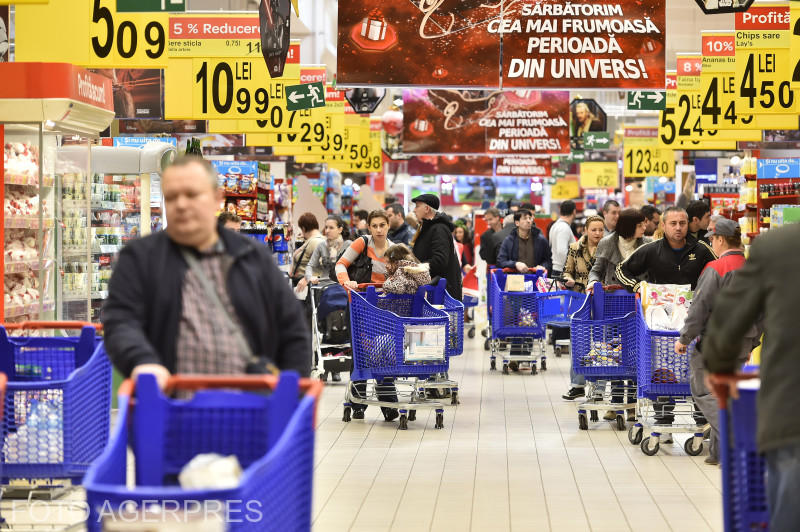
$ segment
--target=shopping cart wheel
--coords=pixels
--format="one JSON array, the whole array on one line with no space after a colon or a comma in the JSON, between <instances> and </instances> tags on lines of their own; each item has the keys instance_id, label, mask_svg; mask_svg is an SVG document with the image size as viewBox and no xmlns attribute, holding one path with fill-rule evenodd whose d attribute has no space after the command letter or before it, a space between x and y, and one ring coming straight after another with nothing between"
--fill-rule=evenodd
<instances>
[{"instance_id":1,"label":"shopping cart wheel","mask_svg":"<svg viewBox=\"0 0 800 532\"><path fill-rule=\"evenodd\" d=\"M476 328L472 327L468 330L468 337L471 339L475 337L476 333L475 329Z\"/></svg>"},{"instance_id":2,"label":"shopping cart wheel","mask_svg":"<svg viewBox=\"0 0 800 532\"><path fill-rule=\"evenodd\" d=\"M616 426L617 430L622 431L624 431L626 427L626 423L625 418L623 415L618 414L616 418Z\"/></svg>"},{"instance_id":3,"label":"shopping cart wheel","mask_svg":"<svg viewBox=\"0 0 800 532\"><path fill-rule=\"evenodd\" d=\"M578 413L578 425L580 430L588 430L588 423L586 415L582 413Z\"/></svg>"},{"instance_id":4,"label":"shopping cart wheel","mask_svg":"<svg viewBox=\"0 0 800 532\"><path fill-rule=\"evenodd\" d=\"M630 443L634 445L638 445L641 443L643 435L643 429L641 426L633 425L628 429L628 438Z\"/></svg>"},{"instance_id":5,"label":"shopping cart wheel","mask_svg":"<svg viewBox=\"0 0 800 532\"><path fill-rule=\"evenodd\" d=\"M598 411L596 410L591 410L590 413L590 420L593 422L597 422L599 419Z\"/></svg>"},{"instance_id":6,"label":"shopping cart wheel","mask_svg":"<svg viewBox=\"0 0 800 532\"><path fill-rule=\"evenodd\" d=\"M508 375L509 373L509 368L507 363L505 363L504 362L502 371L503 375Z\"/></svg>"},{"instance_id":7,"label":"shopping cart wheel","mask_svg":"<svg viewBox=\"0 0 800 532\"><path fill-rule=\"evenodd\" d=\"M490 344L491 340L488 338L487 338L484 343L484 350L488 351L489 349L490 351Z\"/></svg>"},{"instance_id":8,"label":"shopping cart wheel","mask_svg":"<svg viewBox=\"0 0 800 532\"><path fill-rule=\"evenodd\" d=\"M399 430L407 430L408 428L408 417L406 414L402 414L399 419Z\"/></svg>"},{"instance_id":9,"label":"shopping cart wheel","mask_svg":"<svg viewBox=\"0 0 800 532\"><path fill-rule=\"evenodd\" d=\"M458 391L456 390L452 390L451 399L451 405L456 405L460 404L460 400L458 398Z\"/></svg>"},{"instance_id":10,"label":"shopping cart wheel","mask_svg":"<svg viewBox=\"0 0 800 532\"><path fill-rule=\"evenodd\" d=\"M416 419L416 410L409 410L408 415L407 417L408 421L415 421Z\"/></svg>"},{"instance_id":11,"label":"shopping cart wheel","mask_svg":"<svg viewBox=\"0 0 800 532\"><path fill-rule=\"evenodd\" d=\"M489 333L488 329L486 328L485 328L481 330L481 335L486 338L488 339Z\"/></svg>"},{"instance_id":12,"label":"shopping cart wheel","mask_svg":"<svg viewBox=\"0 0 800 532\"><path fill-rule=\"evenodd\" d=\"M537 367L535 362L532 362L531 365L531 375L537 375L538 373Z\"/></svg>"},{"instance_id":13,"label":"shopping cart wheel","mask_svg":"<svg viewBox=\"0 0 800 532\"><path fill-rule=\"evenodd\" d=\"M686 440L684 445L684 449L687 454L691 456L697 456L701 454L703 450L704 446L702 441L695 447L693 442L697 439L693 436Z\"/></svg>"},{"instance_id":14,"label":"shopping cart wheel","mask_svg":"<svg viewBox=\"0 0 800 532\"><path fill-rule=\"evenodd\" d=\"M540 363L540 366L542 371L546 371L547 369L547 364L545 359L542 359Z\"/></svg>"},{"instance_id":15,"label":"shopping cart wheel","mask_svg":"<svg viewBox=\"0 0 800 532\"><path fill-rule=\"evenodd\" d=\"M490 370L496 370L496 361L493 357L490 361Z\"/></svg>"},{"instance_id":16,"label":"shopping cart wheel","mask_svg":"<svg viewBox=\"0 0 800 532\"><path fill-rule=\"evenodd\" d=\"M328 372L326 371L320 372L319 379L323 382L327 382L327 378Z\"/></svg>"},{"instance_id":17,"label":"shopping cart wheel","mask_svg":"<svg viewBox=\"0 0 800 532\"><path fill-rule=\"evenodd\" d=\"M653 456L657 454L660 448L660 444L657 440L653 447L650 447L649 443L651 438L646 436L641 442L640 447L643 453L648 456Z\"/></svg>"},{"instance_id":18,"label":"shopping cart wheel","mask_svg":"<svg viewBox=\"0 0 800 532\"><path fill-rule=\"evenodd\" d=\"M351 407L345 407L344 410L342 421L345 422L350 422L351 420Z\"/></svg>"},{"instance_id":19,"label":"shopping cart wheel","mask_svg":"<svg viewBox=\"0 0 800 532\"><path fill-rule=\"evenodd\" d=\"M443 422L443 412L437 412L436 414L435 429L443 429L444 425Z\"/></svg>"},{"instance_id":20,"label":"shopping cart wheel","mask_svg":"<svg viewBox=\"0 0 800 532\"><path fill-rule=\"evenodd\" d=\"M561 346L555 346L554 349L554 353L556 357L562 357Z\"/></svg>"}]
</instances>

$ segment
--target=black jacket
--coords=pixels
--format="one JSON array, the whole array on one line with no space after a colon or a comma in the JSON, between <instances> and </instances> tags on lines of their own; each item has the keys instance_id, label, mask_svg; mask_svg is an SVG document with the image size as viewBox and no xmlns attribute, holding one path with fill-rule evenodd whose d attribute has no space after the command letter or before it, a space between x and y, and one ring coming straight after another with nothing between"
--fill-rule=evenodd
<instances>
[{"instance_id":1,"label":"black jacket","mask_svg":"<svg viewBox=\"0 0 800 532\"><path fill-rule=\"evenodd\" d=\"M429 263L431 278L439 277L447 280L447 292L454 298L460 301L462 297L462 278L460 262L456 251L452 234L455 227L442 213L437 213L432 220L423 220L413 246L413 253L420 261Z\"/></svg>"},{"instance_id":2,"label":"black jacket","mask_svg":"<svg viewBox=\"0 0 800 532\"><path fill-rule=\"evenodd\" d=\"M408 223L404 223L395 230L389 230L387 237L391 242L396 244L401 243L406 245L410 245L411 240L415 233Z\"/></svg>"},{"instance_id":3,"label":"black jacket","mask_svg":"<svg viewBox=\"0 0 800 532\"><path fill-rule=\"evenodd\" d=\"M516 226L507 237L502 242L498 256L496 265L500 268L510 268L515 269L519 258L519 246L518 229ZM549 273L552 269L552 258L550 246L548 242L544 237L538 227L532 225L530 237L528 237L533 239L534 245L535 264L527 264L528 267L533 268L538 265L543 266Z\"/></svg>"},{"instance_id":4,"label":"black jacket","mask_svg":"<svg viewBox=\"0 0 800 532\"><path fill-rule=\"evenodd\" d=\"M102 311L101 318L105 333L105 348L114 364L125 376L129 376L135 366L147 363L162 364L173 373L176 368L176 346L182 307L182 291L183 279L188 267L178 247L163 230L129 243L121 251L109 284L109 294ZM302 307L294 295L284 275L279 270L267 247L253 240L225 229L219 229L227 253L234 258L227 277L227 289L243 331L255 354L272 362L280 369L294 369L304 376L310 373L310 336Z\"/></svg>"},{"instance_id":5,"label":"black jacket","mask_svg":"<svg viewBox=\"0 0 800 532\"><path fill-rule=\"evenodd\" d=\"M637 291L639 282L636 278L645 274L647 282L658 284L690 284L693 291L706 264L716 259L712 250L705 242L695 240L690 234L679 257L675 254L665 237L641 246L624 261L617 265L616 276L622 284L632 290Z\"/></svg>"},{"instance_id":6,"label":"black jacket","mask_svg":"<svg viewBox=\"0 0 800 532\"><path fill-rule=\"evenodd\" d=\"M495 264L490 259L496 260L496 256L494 253L495 246L494 237L496 233L493 229L489 228L480 235L480 249L479 256L488 264Z\"/></svg>"},{"instance_id":7,"label":"black jacket","mask_svg":"<svg viewBox=\"0 0 800 532\"><path fill-rule=\"evenodd\" d=\"M797 308L800 297L800 279L796 274L800 269L800 255L797 251L797 245L800 240L800 225L788 225L757 236L751 247L749 258L717 296L702 340L702 353L709 371L715 373L731 373L737 369L742 340L747 337L753 325L763 318L764 335L759 372L762 381L757 402L757 439L759 450L763 452L800 443L800 396L797 392L795 379L800 372L800 331Z\"/></svg>"},{"instance_id":8,"label":"black jacket","mask_svg":"<svg viewBox=\"0 0 800 532\"><path fill-rule=\"evenodd\" d=\"M481 241L481 257L490 265L496 265L498 260L499 251L503 241L516 227L513 221L511 224L507 224L500 232L495 232L491 230L492 234L487 238L486 249L484 252L484 239L482 234Z\"/></svg>"}]
</instances>

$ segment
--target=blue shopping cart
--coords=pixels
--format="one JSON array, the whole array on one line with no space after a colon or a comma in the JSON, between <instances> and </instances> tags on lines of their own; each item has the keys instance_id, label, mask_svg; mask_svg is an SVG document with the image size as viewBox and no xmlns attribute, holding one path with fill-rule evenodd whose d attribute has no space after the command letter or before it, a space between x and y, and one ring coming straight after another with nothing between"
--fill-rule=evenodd
<instances>
[{"instance_id":1,"label":"blue shopping cart","mask_svg":"<svg viewBox=\"0 0 800 532\"><path fill-rule=\"evenodd\" d=\"M557 279L551 279L551 291L538 294L540 320L553 334L553 338L563 335L563 339L555 339L553 343L555 356L559 357L564 353L569 351L570 340L569 335L570 321L573 314L579 310L584 303L587 296L583 293L570 290L552 290L556 285ZM567 331L562 335L559 331Z\"/></svg>"},{"instance_id":2,"label":"blue shopping cart","mask_svg":"<svg viewBox=\"0 0 800 532\"><path fill-rule=\"evenodd\" d=\"M725 532L748 532L754 530L767 531L769 527L769 515L765 481L766 471L766 462L764 456L759 453L756 444L756 431L757 419L756 398L761 385L757 374L745 368L743 373L732 375L711 374L711 379L720 409L720 452L723 486L723 515ZM729 399L729 382L744 381L737 384L739 399Z\"/></svg>"},{"instance_id":3,"label":"blue shopping cart","mask_svg":"<svg viewBox=\"0 0 800 532\"><path fill-rule=\"evenodd\" d=\"M512 270L495 270L491 271L491 290L490 288L492 333L491 340L491 353L489 361L489 370L497 369L497 357L501 355L503 362L503 374L508 376L510 363L527 364L531 367L531 375L537 375L536 364L538 360L542 371L547 370L547 358L545 354L544 338L546 330L539 318L539 294L536 290L536 283L539 278L545 276L544 272L520 274L526 286L526 291L518 292L506 290L506 282Z\"/></svg>"},{"instance_id":4,"label":"blue shopping cart","mask_svg":"<svg viewBox=\"0 0 800 532\"><path fill-rule=\"evenodd\" d=\"M485 279L486 283L486 295L487 317L488 322L486 327L480 332L485 339L484 344L484 351L490 351L492 343L492 271L497 268L493 265L486 264L486 275Z\"/></svg>"},{"instance_id":5,"label":"blue shopping cart","mask_svg":"<svg viewBox=\"0 0 800 532\"><path fill-rule=\"evenodd\" d=\"M599 421L598 410L616 411L615 423L618 430L626 429L626 396L635 400L637 330L636 295L616 287L603 287L597 282L581 307L573 314L570 325L572 370L577 374L583 375L586 380L586 401L578 405L578 421L580 430L588 430L588 421Z\"/></svg>"},{"instance_id":6,"label":"blue shopping cart","mask_svg":"<svg viewBox=\"0 0 800 532\"><path fill-rule=\"evenodd\" d=\"M0 371L7 375L8 381L4 396L2 428L2 482L22 489L42 487L58 489L80 483L90 464L104 449L109 436L111 400L111 367L101 339L97 336L95 326L79 322L27 322L19 324L8 324L0 328ZM78 337L9 336L8 331L14 329L25 331L51 329L81 329Z\"/></svg>"},{"instance_id":7,"label":"blue shopping cart","mask_svg":"<svg viewBox=\"0 0 800 532\"><path fill-rule=\"evenodd\" d=\"M480 291L477 274L477 268L472 268L464 276L462 282L462 300L465 311L465 318L469 317L469 327L467 330L467 335L470 339L475 337L476 331L476 326L475 322L474 309L479 304L480 296Z\"/></svg>"},{"instance_id":8,"label":"blue shopping cart","mask_svg":"<svg viewBox=\"0 0 800 532\"><path fill-rule=\"evenodd\" d=\"M705 420L700 424L696 421L698 412L691 396L689 362L695 347L694 341L689 345L686 353L680 354L675 353L674 344L681 334L677 331L657 330L649 328L645 320L640 300L637 299L637 377L638 385L637 422L630 427L628 435L630 443L639 444L643 453L649 456L658 454L662 434L687 433L691 435L684 443L684 451L691 456L698 456L703 451L704 430ZM645 427L650 431L650 436L642 438Z\"/></svg>"},{"instance_id":9,"label":"blue shopping cart","mask_svg":"<svg viewBox=\"0 0 800 532\"><path fill-rule=\"evenodd\" d=\"M120 387L118 421L108 446L86 474L84 483L89 512L87 527L92 532L101 530L104 524L119 521L151 523L163 516L176 515L180 521L188 522L200 516L218 517L228 531L291 531L311 530L311 517L315 410L323 385L319 380L301 379L293 372L284 372L279 376L177 376L170 378L166 390L197 391L190 399L174 399L163 395L153 375L141 375L135 385L129 379ZM230 488L182 489L176 481L178 473L195 455L213 453L224 456L235 455L243 469L239 485ZM129 488L128 447L129 441L135 461L135 485ZM275 390L269 395L262 394L267 389Z\"/></svg>"},{"instance_id":10,"label":"blue shopping cart","mask_svg":"<svg viewBox=\"0 0 800 532\"><path fill-rule=\"evenodd\" d=\"M449 296L444 289L444 282L435 287L423 286L413 295L379 294L374 286L367 286L365 292L350 291L351 302L350 311L354 369L345 394L343 421L349 422L354 405L376 405L385 408L398 408L400 415L400 429L406 430L408 421L415 421L417 409L434 409L436 413L436 428L443 428L443 404L425 399L425 388L435 388L435 377L448 372L450 356L460 355L463 349L463 305ZM445 387L452 387L453 383L447 383ZM455 394L452 402L457 403Z\"/></svg>"}]
</instances>

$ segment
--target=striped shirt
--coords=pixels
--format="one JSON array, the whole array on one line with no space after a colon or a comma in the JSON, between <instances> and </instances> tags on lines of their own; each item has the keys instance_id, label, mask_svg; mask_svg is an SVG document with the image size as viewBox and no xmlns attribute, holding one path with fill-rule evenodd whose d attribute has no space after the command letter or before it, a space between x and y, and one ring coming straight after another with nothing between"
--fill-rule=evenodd
<instances>
[{"instance_id":1,"label":"striped shirt","mask_svg":"<svg viewBox=\"0 0 800 532\"><path fill-rule=\"evenodd\" d=\"M363 238L359 237L351 243L337 263L335 268L338 282L342 284L350 280L346 269L353 263L364 250L365 243ZM372 266L371 283L383 283L386 278L386 259L382 256L378 256L375 248L372 236L368 236L368 242L367 255L372 261ZM387 248L393 244L387 239L386 244Z\"/></svg>"}]
</instances>

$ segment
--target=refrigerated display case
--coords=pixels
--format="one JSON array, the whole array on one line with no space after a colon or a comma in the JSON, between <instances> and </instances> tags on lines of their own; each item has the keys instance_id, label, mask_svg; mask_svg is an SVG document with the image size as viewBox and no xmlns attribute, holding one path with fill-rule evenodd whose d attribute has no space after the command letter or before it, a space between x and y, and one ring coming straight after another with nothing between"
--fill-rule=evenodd
<instances>
[{"instance_id":1,"label":"refrigerated display case","mask_svg":"<svg viewBox=\"0 0 800 532\"><path fill-rule=\"evenodd\" d=\"M89 237L89 176L91 139L109 126L114 116L111 84L109 80L72 65L57 63L0 63L0 78L10 82L0 84L0 143L3 147L3 163L0 169L4 181L1 194L4 206L0 235L4 243L4 252L0 258L4 276L4 302L0 310L0 321L15 322L33 319L86 319L89 315L88 271L90 260ZM68 152L63 151L64 144L72 144Z\"/></svg>"}]
</instances>

